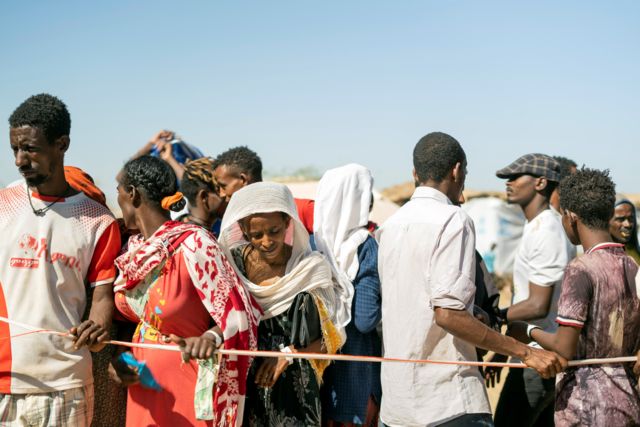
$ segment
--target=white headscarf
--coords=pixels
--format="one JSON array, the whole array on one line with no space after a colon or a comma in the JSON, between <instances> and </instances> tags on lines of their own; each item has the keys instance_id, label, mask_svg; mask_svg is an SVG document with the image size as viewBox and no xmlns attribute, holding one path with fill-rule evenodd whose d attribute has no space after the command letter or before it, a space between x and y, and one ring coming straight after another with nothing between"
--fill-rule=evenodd
<instances>
[{"instance_id":1,"label":"white headscarf","mask_svg":"<svg viewBox=\"0 0 640 427\"><path fill-rule=\"evenodd\" d=\"M329 264L323 255L311 250L308 233L299 219L293 197L289 189L284 184L260 182L246 186L233 194L222 221L219 242L242 281L264 310L264 319L276 316L286 311L300 292L312 292L323 301L344 342L346 335L343 328L351 321L351 303L353 296L353 288L351 283L336 279ZM253 214L282 212L288 215L291 219L286 235L286 242L292 246L292 254L287 264L284 276L270 286L261 286L250 281L238 268L231 253L232 249L247 242L239 226L239 221Z\"/></svg>"},{"instance_id":2,"label":"white headscarf","mask_svg":"<svg viewBox=\"0 0 640 427\"><path fill-rule=\"evenodd\" d=\"M344 166L328 170L319 181L316 194L314 213L314 234L316 246L330 261L333 268L351 282L355 279L359 269L358 249L367 238L369 234L366 228L368 222L372 196L373 178L371 172L366 168L357 164L349 164Z\"/></svg>"}]
</instances>

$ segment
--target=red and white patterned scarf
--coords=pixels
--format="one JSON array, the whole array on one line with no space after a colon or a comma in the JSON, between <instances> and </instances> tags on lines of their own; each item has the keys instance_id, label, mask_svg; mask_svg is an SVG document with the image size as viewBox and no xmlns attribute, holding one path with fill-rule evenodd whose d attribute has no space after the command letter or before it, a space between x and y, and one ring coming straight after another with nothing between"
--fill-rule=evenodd
<instances>
[{"instance_id":1,"label":"red and white patterned scarf","mask_svg":"<svg viewBox=\"0 0 640 427\"><path fill-rule=\"evenodd\" d=\"M257 327L261 309L244 287L211 233L198 226L173 221L169 221L162 226L146 241L142 235L131 236L127 252L116 259L116 264L122 273L124 280L115 290L131 289L138 285L152 270L171 256L180 248L195 288L203 304L213 319L223 332L225 349L249 350L257 350ZM222 356L213 398L213 420L215 426L232 426L241 425L246 391L246 379L251 361L249 357Z\"/></svg>"}]
</instances>

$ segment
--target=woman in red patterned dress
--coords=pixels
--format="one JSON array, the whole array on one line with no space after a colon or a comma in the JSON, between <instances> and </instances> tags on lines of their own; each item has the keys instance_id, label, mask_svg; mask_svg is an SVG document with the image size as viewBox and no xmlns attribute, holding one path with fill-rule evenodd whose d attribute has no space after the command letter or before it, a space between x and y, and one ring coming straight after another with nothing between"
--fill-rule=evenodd
<instances>
[{"instance_id":1,"label":"woman in red patterned dress","mask_svg":"<svg viewBox=\"0 0 640 427\"><path fill-rule=\"evenodd\" d=\"M250 361L247 357L221 357L216 367L212 358L216 347L245 350L256 348L257 324L260 310L245 290L211 234L201 227L169 220L169 209L178 210L184 206L181 194L176 192L176 176L164 161L147 155L127 162L118 177L118 200L127 228L140 230L140 234L131 237L126 252L115 261L121 271L115 287L117 309L124 318L138 324L132 342L180 346L182 353L134 347L133 355L139 362L144 361L161 389L147 388L140 383L138 375L123 362L115 363L114 367L123 383L128 384L127 425L135 426L160 425L205 425L228 426L242 425L246 376Z\"/></svg>"}]
</instances>

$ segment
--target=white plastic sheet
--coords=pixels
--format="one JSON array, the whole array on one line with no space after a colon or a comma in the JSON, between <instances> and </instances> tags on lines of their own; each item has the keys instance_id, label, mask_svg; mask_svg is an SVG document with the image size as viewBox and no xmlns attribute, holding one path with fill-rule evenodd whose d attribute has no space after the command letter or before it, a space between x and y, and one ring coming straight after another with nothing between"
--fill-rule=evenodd
<instances>
[{"instance_id":1,"label":"white plastic sheet","mask_svg":"<svg viewBox=\"0 0 640 427\"><path fill-rule=\"evenodd\" d=\"M484 258L489 267L493 259L493 272L500 275L512 273L516 250L522 235L525 219L521 209L518 205L510 205L497 197L484 197L482 198L475 198L462 205L463 210L474 220L476 235L476 248Z\"/></svg>"}]
</instances>

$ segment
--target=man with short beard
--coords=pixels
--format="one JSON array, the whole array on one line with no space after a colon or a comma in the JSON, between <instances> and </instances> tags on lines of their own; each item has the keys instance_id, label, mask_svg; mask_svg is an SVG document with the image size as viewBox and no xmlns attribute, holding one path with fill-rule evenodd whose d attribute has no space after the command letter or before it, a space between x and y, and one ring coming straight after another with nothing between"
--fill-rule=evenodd
<instances>
[{"instance_id":1,"label":"man with short beard","mask_svg":"<svg viewBox=\"0 0 640 427\"><path fill-rule=\"evenodd\" d=\"M0 423L51 426L55 425L90 426L93 413L93 381L90 351L97 351L105 346L113 310L113 293L111 285L115 278L114 260L120 248L120 235L115 219L106 207L74 189L65 178L64 157L70 143L70 116L64 103L52 95L43 94L29 97L10 116L10 144L18 170L24 178L24 183L0 190L0 266L0 315L15 323L0 323ZM20 323L48 330L66 332L70 337L42 333L27 335ZM82 320L87 304L87 292L92 289L91 309L86 320Z\"/></svg>"},{"instance_id":2,"label":"man with short beard","mask_svg":"<svg viewBox=\"0 0 640 427\"><path fill-rule=\"evenodd\" d=\"M638 241L636 211L635 207L631 201L622 198L617 200L616 199L614 214L609 222L609 231L614 241L625 245L625 252L634 259L636 263L640 264L640 246Z\"/></svg>"}]
</instances>

